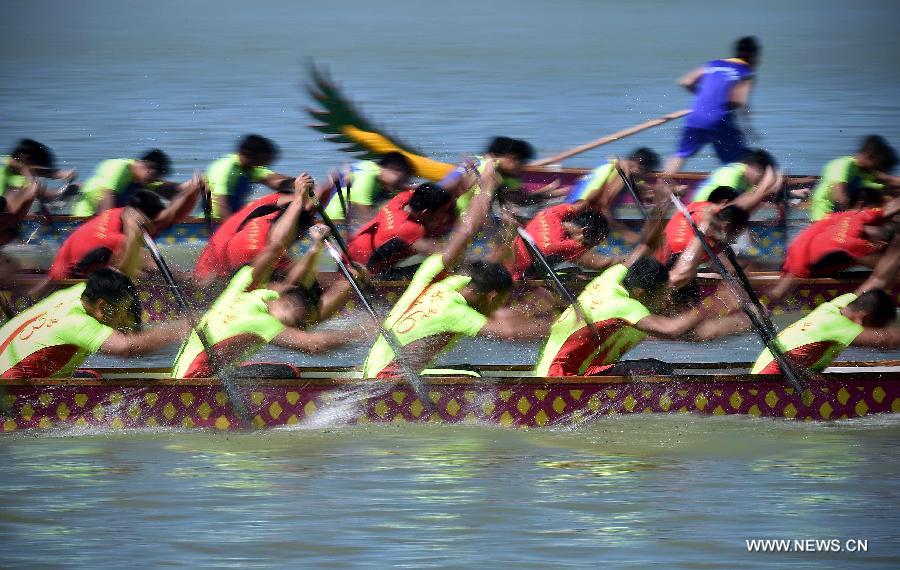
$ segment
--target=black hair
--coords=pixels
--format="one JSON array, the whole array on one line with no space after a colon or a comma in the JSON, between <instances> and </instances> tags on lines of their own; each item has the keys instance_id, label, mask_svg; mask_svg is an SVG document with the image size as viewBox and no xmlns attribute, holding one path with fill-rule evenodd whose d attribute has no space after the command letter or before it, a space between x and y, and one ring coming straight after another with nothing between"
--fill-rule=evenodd
<instances>
[{"instance_id":1,"label":"black hair","mask_svg":"<svg viewBox=\"0 0 900 570\"><path fill-rule=\"evenodd\" d=\"M145 214L152 221L166 208L160 196L154 192L142 189L137 191L129 200L128 206L136 209Z\"/></svg>"},{"instance_id":2,"label":"black hair","mask_svg":"<svg viewBox=\"0 0 900 570\"><path fill-rule=\"evenodd\" d=\"M274 162L278 157L280 153L278 146L272 140L257 134L248 134L241 139L238 145L238 153L256 159L267 159L267 162Z\"/></svg>"},{"instance_id":3,"label":"black hair","mask_svg":"<svg viewBox=\"0 0 900 570\"><path fill-rule=\"evenodd\" d=\"M569 221L578 227L583 228L584 241L588 244L596 244L606 239L609 233L609 229L608 222L604 215L594 210L589 209L579 213Z\"/></svg>"},{"instance_id":4,"label":"black hair","mask_svg":"<svg viewBox=\"0 0 900 570\"><path fill-rule=\"evenodd\" d=\"M438 210L450 202L453 198L449 191L436 184L428 183L423 183L416 187L408 204L413 211L418 212L428 211L433 212Z\"/></svg>"},{"instance_id":5,"label":"black hair","mask_svg":"<svg viewBox=\"0 0 900 570\"><path fill-rule=\"evenodd\" d=\"M642 256L629 268L623 281L623 286L630 291L639 288L649 293L653 293L668 283L669 277L669 272L663 264L655 258L648 256Z\"/></svg>"},{"instance_id":6,"label":"black hair","mask_svg":"<svg viewBox=\"0 0 900 570\"><path fill-rule=\"evenodd\" d=\"M742 158L742 162L748 165L756 167L762 170L770 167L773 168L777 168L777 162L770 153L760 148L756 148L748 151Z\"/></svg>"},{"instance_id":7,"label":"black hair","mask_svg":"<svg viewBox=\"0 0 900 570\"><path fill-rule=\"evenodd\" d=\"M503 136L494 137L489 143L485 151L486 154L499 155L503 155L510 154L512 151L514 139Z\"/></svg>"},{"instance_id":8,"label":"black hair","mask_svg":"<svg viewBox=\"0 0 900 570\"><path fill-rule=\"evenodd\" d=\"M510 154L514 155L519 161L526 162L530 161L535 157L535 152L533 146L525 140L519 139L513 139L509 155Z\"/></svg>"},{"instance_id":9,"label":"black hair","mask_svg":"<svg viewBox=\"0 0 900 570\"><path fill-rule=\"evenodd\" d=\"M298 286L290 287L280 293L279 299L285 300L299 308L304 309L307 316L314 312L318 312L321 303L322 289L320 285L316 282L309 288Z\"/></svg>"},{"instance_id":10,"label":"black hair","mask_svg":"<svg viewBox=\"0 0 900 570\"><path fill-rule=\"evenodd\" d=\"M140 160L151 163L154 167L160 176L164 176L168 175L170 171L171 163L169 156L163 151L159 149L152 149L141 156Z\"/></svg>"},{"instance_id":11,"label":"black hair","mask_svg":"<svg viewBox=\"0 0 900 570\"><path fill-rule=\"evenodd\" d=\"M12 157L21 161L27 165L48 169L55 169L55 158L53 152L45 145L30 138L26 138L19 141L11 153Z\"/></svg>"},{"instance_id":12,"label":"black hair","mask_svg":"<svg viewBox=\"0 0 900 570\"><path fill-rule=\"evenodd\" d=\"M896 318L896 306L890 295L883 290L879 289L875 289L859 295L857 299L848 304L848 308L855 311L859 311L867 313L863 320L864 326L876 327L878 328L886 326L892 323Z\"/></svg>"},{"instance_id":13,"label":"black hair","mask_svg":"<svg viewBox=\"0 0 900 570\"><path fill-rule=\"evenodd\" d=\"M850 208L858 208L881 207L884 202L884 195L878 189L862 186L850 192Z\"/></svg>"},{"instance_id":14,"label":"black hair","mask_svg":"<svg viewBox=\"0 0 900 570\"><path fill-rule=\"evenodd\" d=\"M471 277L470 285L480 294L495 292L505 292L510 290L513 285L513 280L508 270L502 264L483 261L475 261L464 264L463 273Z\"/></svg>"},{"instance_id":15,"label":"black hair","mask_svg":"<svg viewBox=\"0 0 900 570\"><path fill-rule=\"evenodd\" d=\"M743 59L753 58L759 54L761 50L758 40L755 36L746 36L737 40L734 45L734 53L736 57Z\"/></svg>"},{"instance_id":16,"label":"black hair","mask_svg":"<svg viewBox=\"0 0 900 570\"><path fill-rule=\"evenodd\" d=\"M718 186L709 194L708 201L715 204L723 204L731 201L735 199L739 196L739 192L731 186Z\"/></svg>"},{"instance_id":17,"label":"black hair","mask_svg":"<svg viewBox=\"0 0 900 570\"><path fill-rule=\"evenodd\" d=\"M882 137L878 135L868 135L863 141L858 152L870 156L875 164L876 169L883 172L890 172L897 166L898 160L897 154L894 148Z\"/></svg>"},{"instance_id":18,"label":"black hair","mask_svg":"<svg viewBox=\"0 0 900 570\"><path fill-rule=\"evenodd\" d=\"M136 290L133 283L126 275L107 267L98 269L88 275L86 285L82 296L92 302L102 299L110 303L118 303L125 299L132 300Z\"/></svg>"},{"instance_id":19,"label":"black hair","mask_svg":"<svg viewBox=\"0 0 900 570\"><path fill-rule=\"evenodd\" d=\"M412 174L414 169L410 160L403 154L399 152L393 151L385 154L378 160L377 164L382 167L394 170L398 170L404 173L408 176Z\"/></svg>"},{"instance_id":20,"label":"black hair","mask_svg":"<svg viewBox=\"0 0 900 570\"><path fill-rule=\"evenodd\" d=\"M636 162L648 171L658 170L661 162L660 155L648 147L639 147L633 151L627 158L628 160Z\"/></svg>"},{"instance_id":21,"label":"black hair","mask_svg":"<svg viewBox=\"0 0 900 570\"><path fill-rule=\"evenodd\" d=\"M721 209L715 216L722 222L730 223L736 227L745 227L749 221L749 212L741 207L734 205L729 205Z\"/></svg>"}]
</instances>

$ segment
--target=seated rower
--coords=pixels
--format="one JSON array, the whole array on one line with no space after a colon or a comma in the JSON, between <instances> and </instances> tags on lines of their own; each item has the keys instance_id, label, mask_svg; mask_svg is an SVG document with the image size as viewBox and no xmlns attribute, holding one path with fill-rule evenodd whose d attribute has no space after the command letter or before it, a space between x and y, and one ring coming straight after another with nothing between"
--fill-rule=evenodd
<instances>
[{"instance_id":1,"label":"seated rower","mask_svg":"<svg viewBox=\"0 0 900 570\"><path fill-rule=\"evenodd\" d=\"M896 167L898 160L896 152L882 137L875 135L867 136L855 155L837 158L826 164L822 172L818 183L811 193L810 218L813 222L820 220L833 212L847 210L854 196L862 188L882 189L885 183L895 187L900 186L900 180L888 174Z\"/></svg>"},{"instance_id":2,"label":"seated rower","mask_svg":"<svg viewBox=\"0 0 900 570\"><path fill-rule=\"evenodd\" d=\"M54 293L15 317L0 328L0 378L34 378L67 377L91 354L95 352L121 357L133 357L151 353L187 334L188 324L182 320L165 323L142 332L133 332L141 326L133 304L137 294L131 278L136 273L139 261L142 227L150 221L136 211L124 219L127 242L115 263L123 272L108 267L92 272L87 281Z\"/></svg>"},{"instance_id":3,"label":"seated rower","mask_svg":"<svg viewBox=\"0 0 900 570\"><path fill-rule=\"evenodd\" d=\"M593 330L580 318L574 307L567 308L553 325L540 354L534 375L539 377L552 376L583 376L628 373L627 367L620 366L614 367L625 353L649 335L666 338L678 338L705 322L716 318L719 313L728 311L712 306L692 308L675 316L663 316L659 314L666 304L669 278L668 271L662 263L646 254L650 249L641 243L625 262L609 268L587 285L578 298L581 308L594 325ZM715 299L727 297L720 291Z\"/></svg>"},{"instance_id":4,"label":"seated rower","mask_svg":"<svg viewBox=\"0 0 900 570\"><path fill-rule=\"evenodd\" d=\"M687 209L695 223L707 238L714 251L718 253L735 242L738 237L748 226L750 215L765 199L779 191L783 177L769 168L757 188L750 192L746 192L728 201L717 203L712 201L694 202L688 205ZM679 211L674 214L665 228L665 239L662 249L657 252L657 258L670 268L670 287L674 290L679 289L694 280L701 264L707 260L705 250L684 215ZM711 198L722 200L734 191L725 186L716 192L711 193Z\"/></svg>"},{"instance_id":5,"label":"seated rower","mask_svg":"<svg viewBox=\"0 0 900 570\"><path fill-rule=\"evenodd\" d=\"M583 200L589 202L591 207L604 215L615 231L616 229L628 243L637 243L640 235L615 219L612 211L625 187L623 180L617 171L618 166L636 185L644 182L649 173L659 168L660 158L657 153L645 146L636 149L624 159L613 159L596 168L576 182L567 193L566 203L575 204Z\"/></svg>"},{"instance_id":6,"label":"seated rower","mask_svg":"<svg viewBox=\"0 0 900 570\"><path fill-rule=\"evenodd\" d=\"M309 353L326 351L363 338L367 332L361 329L334 331L306 332L307 328L319 321L321 299L315 283L316 268L326 230L321 226L315 226L309 231L314 243L303 258L293 265L283 281L271 282L270 275L285 252L287 239L270 241L253 263L238 270L225 289L200 321L203 333L215 354L214 362L210 362L209 354L194 330L183 344L172 367L172 378L212 377L217 371L214 366L232 368L265 345L270 344ZM295 183L295 198L284 213L286 218L297 218L305 203L306 191L304 185Z\"/></svg>"},{"instance_id":7,"label":"seated rower","mask_svg":"<svg viewBox=\"0 0 900 570\"><path fill-rule=\"evenodd\" d=\"M338 177L338 187L330 198L322 203L327 203L325 212L332 221L339 222L347 218L345 207L351 211L351 215L357 220L370 220L377 211L379 203L404 189L413 171L413 167L409 159L399 152L388 152L376 161L359 161L347 172ZM349 204L346 200L349 192Z\"/></svg>"},{"instance_id":8,"label":"seated rower","mask_svg":"<svg viewBox=\"0 0 900 570\"><path fill-rule=\"evenodd\" d=\"M401 192L380 209L377 215L357 231L348 244L352 261L366 267L371 274L376 276L393 267L399 262L415 254L430 254L440 249L440 243L436 240L449 233L456 218L451 193L436 184L423 183L413 191Z\"/></svg>"},{"instance_id":9,"label":"seated rower","mask_svg":"<svg viewBox=\"0 0 900 570\"><path fill-rule=\"evenodd\" d=\"M790 244L783 264L782 277L771 293L772 299L780 299L793 289L796 279L832 276L836 273L858 265L874 268L878 265L894 236L894 225L892 221L900 212L900 198L896 198L882 208L882 194L870 189L863 189L857 194L856 209L835 213L812 224L803 230Z\"/></svg>"},{"instance_id":10,"label":"seated rower","mask_svg":"<svg viewBox=\"0 0 900 570\"><path fill-rule=\"evenodd\" d=\"M250 134L243 137L239 143L236 153L229 154L217 160L210 165L206 173L206 179L212 200L212 215L214 220L223 220L242 209L252 193L252 183L260 183L271 189L290 188L293 182L293 178L272 171L268 167L277 160L279 153L277 145L269 139L256 134Z\"/></svg>"},{"instance_id":11,"label":"seated rower","mask_svg":"<svg viewBox=\"0 0 900 570\"><path fill-rule=\"evenodd\" d=\"M312 210L307 207L308 201L304 199L304 207L297 211L295 217L287 214L295 210L283 207L271 213L249 219L223 247L220 258L221 262L220 275L231 275L240 268L252 262L271 241L284 243L285 252L276 265L275 271L279 273L291 264L291 259L286 251L300 235L313 224ZM297 193L306 193L313 187L313 180L308 174L303 173L294 179L295 192L293 201L296 201Z\"/></svg>"},{"instance_id":12,"label":"seated rower","mask_svg":"<svg viewBox=\"0 0 900 570\"><path fill-rule=\"evenodd\" d=\"M129 241L126 233L128 218L138 216L147 218L146 230L152 235L157 235L182 219L191 211L203 186L202 179L195 177L166 207L158 194L142 189L132 195L127 206L109 209L83 223L71 233L60 248L48 272L48 280L55 280L83 278L98 268L105 267L123 251Z\"/></svg>"},{"instance_id":13,"label":"seated rower","mask_svg":"<svg viewBox=\"0 0 900 570\"><path fill-rule=\"evenodd\" d=\"M81 186L81 197L72 210L72 215L78 217L88 217L113 208L126 206L134 193L142 189L156 192L170 199L179 191L183 190L188 183L177 184L166 181L164 177L169 173L171 161L166 153L158 149L152 149L137 159L111 159L100 162L93 176Z\"/></svg>"},{"instance_id":14,"label":"seated rower","mask_svg":"<svg viewBox=\"0 0 900 570\"><path fill-rule=\"evenodd\" d=\"M452 233L443 252L432 255L424 261L384 323L386 329L393 332L404 352L400 356L414 371L422 371L463 336L485 335L508 339L536 338L546 333L548 323L539 321L522 322L491 317L495 310L505 302L512 288L512 280L507 270L500 264L480 261L467 263L459 273L449 273L462 259L468 244L486 220L494 194L501 181L493 162L489 162L481 175L482 190L472 199L468 212ZM395 362L396 356L386 340L379 336L364 362L363 373L364 378L392 378L401 374L401 367Z\"/></svg>"},{"instance_id":15,"label":"seated rower","mask_svg":"<svg viewBox=\"0 0 900 570\"><path fill-rule=\"evenodd\" d=\"M698 186L693 195L691 202L697 202L708 201L712 191L721 186L732 187L739 194L755 189L762 181L767 169L777 169L777 163L770 153L761 149L752 149L746 153L739 162L727 164L716 169Z\"/></svg>"},{"instance_id":16,"label":"seated rower","mask_svg":"<svg viewBox=\"0 0 900 570\"><path fill-rule=\"evenodd\" d=\"M607 220L604 215L589 208L588 201L580 201L574 204L562 204L541 210L525 227L525 231L533 238L539 250L552 266L565 262L571 262L582 268L592 270L606 269L616 261L598 253L593 249L605 240L609 231ZM507 265L514 280L541 278L545 273L542 264L533 258L528 247L520 236L515 236L511 252L514 257Z\"/></svg>"}]
</instances>

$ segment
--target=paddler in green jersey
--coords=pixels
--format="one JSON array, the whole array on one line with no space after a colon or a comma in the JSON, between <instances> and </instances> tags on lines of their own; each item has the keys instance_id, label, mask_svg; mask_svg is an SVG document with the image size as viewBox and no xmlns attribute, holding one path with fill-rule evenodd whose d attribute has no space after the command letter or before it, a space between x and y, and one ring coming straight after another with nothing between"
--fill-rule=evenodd
<instances>
[{"instance_id":1,"label":"paddler in green jersey","mask_svg":"<svg viewBox=\"0 0 900 570\"><path fill-rule=\"evenodd\" d=\"M389 152L376 161L364 160L356 163L348 170L335 177L338 181L337 188L325 208L325 213L334 221L343 221L348 217L345 208L350 209L350 215L358 222L368 222L377 213L379 203L403 190L413 172L412 163L400 152ZM347 199L348 192L350 197L349 203Z\"/></svg>"},{"instance_id":2,"label":"paddler in green jersey","mask_svg":"<svg viewBox=\"0 0 900 570\"><path fill-rule=\"evenodd\" d=\"M888 174L896 167L898 160L896 152L882 137L875 135L867 136L855 155L841 157L828 162L821 173L819 182L812 192L810 211L810 220L817 221L836 211L845 211L853 200L853 195L862 188L883 189L885 183L894 188L900 187L900 178Z\"/></svg>"},{"instance_id":3,"label":"paddler in green jersey","mask_svg":"<svg viewBox=\"0 0 900 570\"><path fill-rule=\"evenodd\" d=\"M169 173L171 161L166 153L158 149L152 149L137 159L112 159L101 162L92 177L83 184L81 190L81 197L72 210L72 216L88 217L112 208L126 206L134 193L141 189L150 190L170 199L176 194L186 188L189 182L177 184L163 179Z\"/></svg>"},{"instance_id":4,"label":"paddler in green jersey","mask_svg":"<svg viewBox=\"0 0 900 570\"><path fill-rule=\"evenodd\" d=\"M488 163L481 176L481 187L475 191L469 210L453 231L443 252L432 255L423 262L403 294L386 319L384 327L393 333L403 350L401 357L413 370L422 371L432 364L439 355L448 350L463 336L483 335L507 339L537 338L546 334L548 323L536 320L528 322L497 317L493 314L507 299L512 288L512 279L505 267L500 264L480 261L465 264L459 272L450 273L461 261L468 245L487 217L493 197L500 183L500 177L492 163ZM379 336L369 353L363 366L363 374L365 378L393 377L403 374L395 361L396 356L386 340Z\"/></svg>"},{"instance_id":5,"label":"paddler in green jersey","mask_svg":"<svg viewBox=\"0 0 900 570\"><path fill-rule=\"evenodd\" d=\"M740 162L725 165L714 170L698 187L693 196L691 202L699 202L708 201L710 195L716 188L724 186L733 188L740 194L759 186L768 168L777 169L777 163L770 153L761 149L753 149L746 154Z\"/></svg>"},{"instance_id":6,"label":"paddler in green jersey","mask_svg":"<svg viewBox=\"0 0 900 570\"><path fill-rule=\"evenodd\" d=\"M326 351L362 338L368 333L360 328L338 331L308 332L304 330L317 322L323 310L319 291L315 283L316 269L323 239L327 234L323 226L315 226L310 232L313 242L306 255L291 268L283 281L270 282L269 278L288 245L296 239L298 222L306 204L310 178L300 175L294 181L294 199L270 231L270 240L252 264L238 270L226 288L199 322L206 339L216 354L212 363L202 341L193 330L181 348L172 367L172 378L211 377L217 372L216 366L230 368L268 344L310 353ZM347 292L343 292L343 298L323 301L341 304L346 300Z\"/></svg>"},{"instance_id":7,"label":"paddler in green jersey","mask_svg":"<svg viewBox=\"0 0 900 570\"><path fill-rule=\"evenodd\" d=\"M269 139L255 134L248 134L241 139L236 153L229 154L212 163L205 174L212 199L212 215L214 219L223 220L242 208L252 194L252 183L260 183L273 190L284 189L289 192L293 181L292 177L274 172L268 168L279 157L279 150L276 144Z\"/></svg>"},{"instance_id":8,"label":"paddler in green jersey","mask_svg":"<svg viewBox=\"0 0 900 570\"><path fill-rule=\"evenodd\" d=\"M75 170L60 170L55 167L55 158L52 151L45 145L31 139L21 139L9 155L0 157L0 246L17 238L18 225L28 213L35 199L39 198L43 201L54 200L58 196L48 192L40 182L40 178L60 179L70 183L76 176Z\"/></svg>"}]
</instances>

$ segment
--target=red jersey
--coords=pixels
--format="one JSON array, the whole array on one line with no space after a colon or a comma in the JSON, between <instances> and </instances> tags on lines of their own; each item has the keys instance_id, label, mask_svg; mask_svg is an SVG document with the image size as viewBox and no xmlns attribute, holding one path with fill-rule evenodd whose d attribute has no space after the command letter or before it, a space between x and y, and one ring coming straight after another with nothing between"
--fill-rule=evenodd
<instances>
[{"instance_id":1,"label":"red jersey","mask_svg":"<svg viewBox=\"0 0 900 570\"><path fill-rule=\"evenodd\" d=\"M570 238L563 227L563 223L575 215L576 207L572 204L561 204L541 211L527 224L525 229L535 242L540 252L547 258L551 265L565 261L571 261L578 258L586 252L588 248L581 243ZM511 268L510 272L514 280L522 279L534 261L525 242L520 236L515 239L515 259Z\"/></svg>"},{"instance_id":2,"label":"red jersey","mask_svg":"<svg viewBox=\"0 0 900 570\"><path fill-rule=\"evenodd\" d=\"M656 256L661 263L668 263L673 255L678 255L684 252L695 236L693 229L682 212L678 211L671 218L664 229L665 237L665 243ZM705 212L708 208L714 208L715 213L719 210L719 206L708 201L701 201L687 205L687 210L694 222L698 226L702 223ZM715 240L709 239L708 241L716 253L721 252L722 246ZM705 249L701 254L701 260L707 260Z\"/></svg>"},{"instance_id":3,"label":"red jersey","mask_svg":"<svg viewBox=\"0 0 900 570\"><path fill-rule=\"evenodd\" d=\"M232 274L243 266L252 263L253 259L266 247L270 231L283 211L279 210L268 214L250 219L225 245L219 256L218 276L227 276ZM290 258L283 254L276 267L276 271L284 268L290 264Z\"/></svg>"},{"instance_id":4,"label":"red jersey","mask_svg":"<svg viewBox=\"0 0 900 570\"><path fill-rule=\"evenodd\" d=\"M241 228L248 219L261 208L272 210L277 206L277 201L281 195L277 193L272 193L250 203L224 221L210 237L195 266L195 276L201 279L211 276L219 276L229 274L221 269L223 263L221 255L229 241Z\"/></svg>"},{"instance_id":5,"label":"red jersey","mask_svg":"<svg viewBox=\"0 0 900 570\"><path fill-rule=\"evenodd\" d=\"M73 231L63 244L56 256L48 272L48 278L57 279L81 278L93 270L106 266L112 257L124 243L126 237L123 232L122 215L125 208L121 207L107 210L92 218ZM90 260L86 259L92 253Z\"/></svg>"},{"instance_id":6,"label":"red jersey","mask_svg":"<svg viewBox=\"0 0 900 570\"><path fill-rule=\"evenodd\" d=\"M801 232L788 248L783 268L784 273L803 278L810 277L814 274L812 267L826 256L837 252L846 254L854 260L879 252L879 246L865 237L864 229L865 225L880 225L886 221L881 208L868 208L861 210L854 210L836 213L814 223ZM837 271L852 266L852 261L840 265L828 267L828 272Z\"/></svg>"},{"instance_id":7,"label":"red jersey","mask_svg":"<svg viewBox=\"0 0 900 570\"><path fill-rule=\"evenodd\" d=\"M418 240L431 235L423 224L411 218L409 213L403 210L412 197L413 191L404 191L393 198L379 210L374 218L358 230L348 244L351 260L367 267L375 251L392 241L395 245L387 255L381 256L369 268L374 275L393 267L401 260L413 254L412 245ZM445 228L450 226L442 224Z\"/></svg>"}]
</instances>

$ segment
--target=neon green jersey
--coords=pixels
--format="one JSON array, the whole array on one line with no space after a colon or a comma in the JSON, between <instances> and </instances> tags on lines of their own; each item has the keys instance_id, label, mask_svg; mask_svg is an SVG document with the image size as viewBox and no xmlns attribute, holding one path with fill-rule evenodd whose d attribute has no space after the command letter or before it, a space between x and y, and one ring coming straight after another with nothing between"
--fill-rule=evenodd
<instances>
[{"instance_id":1,"label":"neon green jersey","mask_svg":"<svg viewBox=\"0 0 900 570\"><path fill-rule=\"evenodd\" d=\"M574 203L580 200L591 200L611 179L617 175L616 167L618 160L613 160L595 168L587 175L581 178L574 184L567 197L566 203Z\"/></svg>"},{"instance_id":2,"label":"neon green jersey","mask_svg":"<svg viewBox=\"0 0 900 570\"><path fill-rule=\"evenodd\" d=\"M382 171L381 167L373 161L360 161L353 166L349 175L350 191L350 203L370 207L376 202L383 191L382 186L378 178ZM326 214L333 220L344 220L346 216L342 206L341 200L335 193L326 207ZM343 186L338 191L346 202L346 190Z\"/></svg>"},{"instance_id":3,"label":"neon green jersey","mask_svg":"<svg viewBox=\"0 0 900 570\"><path fill-rule=\"evenodd\" d=\"M598 338L577 315L573 307L567 308L551 328L550 335L541 352L535 372L536 376L560 376L585 374L589 366L614 364L631 348L645 338L646 334L632 326L651 313L644 305L631 297L622 284L628 271L626 266L620 264L609 268L589 283L578 298L586 317L595 323L599 335L605 339L601 344Z\"/></svg>"},{"instance_id":4,"label":"neon green jersey","mask_svg":"<svg viewBox=\"0 0 900 570\"><path fill-rule=\"evenodd\" d=\"M384 324L385 328L394 332L402 347L425 338L448 333L454 335L451 341L443 347L441 353L447 351L463 336L475 336L487 322L487 317L470 307L460 292L471 280L471 276L451 275L438 282L433 282L444 269L443 260L441 254L433 254L425 260L415 274L406 290L389 314ZM363 370L363 377L373 378L393 362L395 355L385 339L379 336L366 358ZM433 356L432 361L438 357L440 353Z\"/></svg>"},{"instance_id":5,"label":"neon green jersey","mask_svg":"<svg viewBox=\"0 0 900 570\"><path fill-rule=\"evenodd\" d=\"M742 163L732 163L716 169L710 175L697 190L694 195L692 202L697 202L708 201L710 195L718 186L725 186L733 188L740 193L746 192L751 187L746 177L747 164Z\"/></svg>"},{"instance_id":6,"label":"neon green jersey","mask_svg":"<svg viewBox=\"0 0 900 570\"><path fill-rule=\"evenodd\" d=\"M86 285L82 283L57 292L13 318L0 329L0 376L8 378L66 377L91 354L99 350L105 341L113 334L114 330L98 321L86 312L81 300Z\"/></svg>"},{"instance_id":7,"label":"neon green jersey","mask_svg":"<svg viewBox=\"0 0 900 570\"><path fill-rule=\"evenodd\" d=\"M10 156L2 156L3 164L0 168L0 197L4 196L7 190L11 188L23 188L27 182L27 178L23 175L14 172L9 164Z\"/></svg>"},{"instance_id":8,"label":"neon green jersey","mask_svg":"<svg viewBox=\"0 0 900 570\"><path fill-rule=\"evenodd\" d=\"M851 191L863 187L881 189L883 185L876 182L873 175L859 168L854 156L844 156L828 162L821 173L819 182L812 192L810 211L810 220L815 221L820 220L833 212L835 208L834 198L831 187L835 184L846 184Z\"/></svg>"},{"instance_id":9,"label":"neon green jersey","mask_svg":"<svg viewBox=\"0 0 900 570\"><path fill-rule=\"evenodd\" d=\"M480 193L480 186L476 184L457 198L456 203L457 212L460 216L466 212L473 198ZM520 189L521 185L521 181L516 178L506 176L502 176L502 185L509 190L516 191ZM477 169L480 175L483 173L487 165L485 157L476 157L478 161Z\"/></svg>"},{"instance_id":10,"label":"neon green jersey","mask_svg":"<svg viewBox=\"0 0 900 570\"><path fill-rule=\"evenodd\" d=\"M246 265L236 273L225 290L217 299L199 323L210 345L219 349L219 344L240 337L240 351L217 351L217 355L226 352L228 360L217 362L223 366L229 366L242 360L271 341L287 327L269 313L268 303L279 298L279 293L269 289L247 290L253 282L252 268ZM205 354L204 346L193 330L181 347L172 368L172 377L181 378L190 376L192 365L196 367L198 357Z\"/></svg>"},{"instance_id":11,"label":"neon green jersey","mask_svg":"<svg viewBox=\"0 0 900 570\"><path fill-rule=\"evenodd\" d=\"M104 191L108 189L116 194L124 194L133 181L130 167L136 160L132 159L111 159L103 161L99 164L93 176L85 182L81 190L82 197L74 206L72 212L73 216L89 217L95 214L103 198Z\"/></svg>"},{"instance_id":12,"label":"neon green jersey","mask_svg":"<svg viewBox=\"0 0 900 570\"><path fill-rule=\"evenodd\" d=\"M270 169L260 166L251 167L245 170L241 168L238 154L233 153L219 159L212 163L207 170L206 179L209 186L211 195L225 197L231 211L236 212L241 208L250 196L252 183L262 182L274 172ZM217 201L213 201L213 216L218 217L222 216Z\"/></svg>"},{"instance_id":13,"label":"neon green jersey","mask_svg":"<svg viewBox=\"0 0 900 570\"><path fill-rule=\"evenodd\" d=\"M782 350L792 356L813 371L821 371L828 367L839 354L864 330L863 326L842 315L841 310L857 299L857 295L850 293L838 297L829 302L823 303L805 317L797 321L780 333L777 338ZM775 359L767 347L760 354L751 370L751 374L761 374Z\"/></svg>"}]
</instances>

